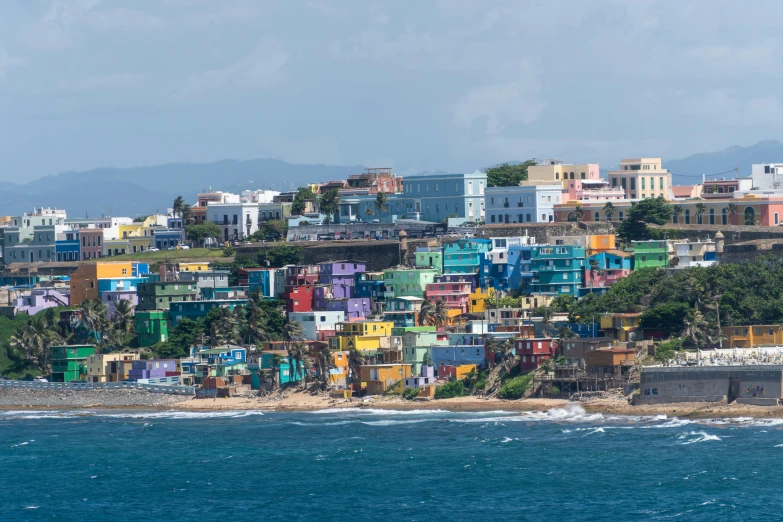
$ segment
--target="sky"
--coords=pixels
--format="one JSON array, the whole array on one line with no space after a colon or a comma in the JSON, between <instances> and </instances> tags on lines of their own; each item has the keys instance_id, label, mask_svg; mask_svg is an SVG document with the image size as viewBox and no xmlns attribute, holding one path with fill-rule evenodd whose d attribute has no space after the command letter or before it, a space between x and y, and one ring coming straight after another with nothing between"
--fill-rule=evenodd
<instances>
[{"instance_id":1,"label":"sky","mask_svg":"<svg viewBox=\"0 0 783 522\"><path fill-rule=\"evenodd\" d=\"M379 2L364 0L27 0L0 2L0 180L21 182L64 171L234 159L275 158L291 162L393 167L400 175L428 171L467 172L506 161L553 158L576 163L598 162L611 169L624 157L680 157L780 137L783 124L783 72L776 60L783 52L783 35L778 28L783 4L763 1L644 1L402 0Z\"/></svg>"}]
</instances>

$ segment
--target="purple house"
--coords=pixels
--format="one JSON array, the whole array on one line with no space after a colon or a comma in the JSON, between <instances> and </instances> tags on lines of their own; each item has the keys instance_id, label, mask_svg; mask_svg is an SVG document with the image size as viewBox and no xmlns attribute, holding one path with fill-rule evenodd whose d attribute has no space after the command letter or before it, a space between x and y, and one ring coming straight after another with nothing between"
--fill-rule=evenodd
<instances>
[{"instance_id":1,"label":"purple house","mask_svg":"<svg viewBox=\"0 0 783 522\"><path fill-rule=\"evenodd\" d=\"M331 311L342 311L345 315L345 320L349 321L368 317L371 313L371 303L369 298L349 298L347 299L334 299L328 300L326 310Z\"/></svg>"},{"instance_id":2,"label":"purple house","mask_svg":"<svg viewBox=\"0 0 783 522\"><path fill-rule=\"evenodd\" d=\"M145 379L167 377L167 373L173 373L177 372L177 364L175 359L162 359L160 360L143 360L133 361L131 369L129 371L129 379L136 381L140 379Z\"/></svg>"},{"instance_id":3,"label":"purple house","mask_svg":"<svg viewBox=\"0 0 783 522\"><path fill-rule=\"evenodd\" d=\"M422 365L420 371L420 375L416 377L404 378L404 388L420 388L434 383L436 379L435 376L435 370L434 366L426 366Z\"/></svg>"},{"instance_id":4,"label":"purple house","mask_svg":"<svg viewBox=\"0 0 783 522\"><path fill-rule=\"evenodd\" d=\"M13 305L17 313L25 313L33 315L45 309L61 306L68 306L70 300L68 295L62 294L56 290L49 288L44 289L33 289L29 295L21 296L13 300Z\"/></svg>"},{"instance_id":5,"label":"purple house","mask_svg":"<svg viewBox=\"0 0 783 522\"><path fill-rule=\"evenodd\" d=\"M340 299L355 297L355 273L366 273L366 264L362 262L350 261L338 261L334 262L321 263L319 271L319 284L327 285L331 286L333 298Z\"/></svg>"},{"instance_id":6,"label":"purple house","mask_svg":"<svg viewBox=\"0 0 783 522\"><path fill-rule=\"evenodd\" d=\"M114 315L114 311L118 302L122 300L129 300L133 310L135 310L135 308L138 303L138 296L136 290L115 290L113 291L106 291L101 293L101 298L107 309L107 317L110 321Z\"/></svg>"}]
</instances>

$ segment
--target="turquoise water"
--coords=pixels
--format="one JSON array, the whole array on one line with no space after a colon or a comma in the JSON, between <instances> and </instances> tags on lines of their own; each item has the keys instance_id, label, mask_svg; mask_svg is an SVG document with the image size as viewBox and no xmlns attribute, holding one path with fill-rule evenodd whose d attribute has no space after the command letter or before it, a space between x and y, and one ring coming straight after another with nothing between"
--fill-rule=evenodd
<instances>
[{"instance_id":1,"label":"turquoise water","mask_svg":"<svg viewBox=\"0 0 783 522\"><path fill-rule=\"evenodd\" d=\"M0 412L0 520L56 520L199 519L208 520L598 520L662 520L777 519L783 499L783 420L722 420L694 422L663 417L612 417L586 414L577 407L543 413L488 412L484 413L357 411L330 411L319 413L173 412L153 413L127 412Z\"/></svg>"}]
</instances>

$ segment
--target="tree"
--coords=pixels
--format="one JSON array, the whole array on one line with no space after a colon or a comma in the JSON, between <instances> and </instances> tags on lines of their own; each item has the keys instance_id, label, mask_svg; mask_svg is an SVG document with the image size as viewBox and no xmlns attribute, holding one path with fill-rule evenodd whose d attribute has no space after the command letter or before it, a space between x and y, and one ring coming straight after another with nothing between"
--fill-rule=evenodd
<instances>
[{"instance_id":1,"label":"tree","mask_svg":"<svg viewBox=\"0 0 783 522\"><path fill-rule=\"evenodd\" d=\"M581 221L584 215L584 211L582 206L580 205L576 205L573 213L576 221Z\"/></svg>"},{"instance_id":2,"label":"tree","mask_svg":"<svg viewBox=\"0 0 783 522\"><path fill-rule=\"evenodd\" d=\"M590 272L591 287L595 287L595 280L600 264L598 260L594 257L589 257L588 261Z\"/></svg>"},{"instance_id":3,"label":"tree","mask_svg":"<svg viewBox=\"0 0 783 522\"><path fill-rule=\"evenodd\" d=\"M367 222L370 222L371 217L374 213L374 211L372 207L368 206L365 209L365 213L367 217Z\"/></svg>"},{"instance_id":4,"label":"tree","mask_svg":"<svg viewBox=\"0 0 783 522\"><path fill-rule=\"evenodd\" d=\"M304 248L285 244L280 244L266 250L258 255L258 262L262 265L277 268L292 264L297 265L301 264L304 260Z\"/></svg>"},{"instance_id":5,"label":"tree","mask_svg":"<svg viewBox=\"0 0 783 522\"><path fill-rule=\"evenodd\" d=\"M79 309L80 315L80 320L77 327L79 340L86 341L93 339L98 343L108 333L109 327L106 315L106 307L100 299L85 299L81 304Z\"/></svg>"},{"instance_id":6,"label":"tree","mask_svg":"<svg viewBox=\"0 0 783 522\"><path fill-rule=\"evenodd\" d=\"M641 324L642 328L649 329L660 330L665 338L674 335L679 335L685 327L685 321L690 311L688 304L679 302L661 304L647 310L641 315Z\"/></svg>"},{"instance_id":7,"label":"tree","mask_svg":"<svg viewBox=\"0 0 783 522\"><path fill-rule=\"evenodd\" d=\"M261 240L266 241L275 241L284 240L287 235L287 223L282 220L269 220L261 225L260 229L251 236L251 241L257 241Z\"/></svg>"},{"instance_id":8,"label":"tree","mask_svg":"<svg viewBox=\"0 0 783 522\"><path fill-rule=\"evenodd\" d=\"M672 213L672 208L662 196L655 198L644 199L632 205L627 218L622 222L618 228L618 236L625 242L644 240L648 239L650 234L646 224L664 225L670 221Z\"/></svg>"},{"instance_id":9,"label":"tree","mask_svg":"<svg viewBox=\"0 0 783 522\"><path fill-rule=\"evenodd\" d=\"M330 188L323 193L320 199L320 211L326 215L325 223L331 223L334 216L339 212L340 200L339 192L337 188Z\"/></svg>"},{"instance_id":10,"label":"tree","mask_svg":"<svg viewBox=\"0 0 783 522\"><path fill-rule=\"evenodd\" d=\"M215 239L219 237L221 233L220 227L216 224L212 222L205 221L204 223L185 226L185 234L187 239L203 246L208 238L212 238Z\"/></svg>"},{"instance_id":11,"label":"tree","mask_svg":"<svg viewBox=\"0 0 783 522\"><path fill-rule=\"evenodd\" d=\"M420 311L418 316L419 326L427 326L432 322L434 310L433 306L431 302L425 300L422 304Z\"/></svg>"},{"instance_id":12,"label":"tree","mask_svg":"<svg viewBox=\"0 0 783 522\"><path fill-rule=\"evenodd\" d=\"M702 224L703 215L706 213L706 206L702 203L697 203L695 207L696 208L697 222L698 224Z\"/></svg>"},{"instance_id":13,"label":"tree","mask_svg":"<svg viewBox=\"0 0 783 522\"><path fill-rule=\"evenodd\" d=\"M739 213L739 209L737 205L732 202L727 204L727 214L732 215L736 215Z\"/></svg>"},{"instance_id":14,"label":"tree","mask_svg":"<svg viewBox=\"0 0 783 522\"><path fill-rule=\"evenodd\" d=\"M447 324L448 320L448 307L445 301L438 299L434 307L432 317L436 327L442 328Z\"/></svg>"},{"instance_id":15,"label":"tree","mask_svg":"<svg viewBox=\"0 0 783 522\"><path fill-rule=\"evenodd\" d=\"M614 207L613 202L609 201L604 205L603 210L607 221L611 221L614 213Z\"/></svg>"},{"instance_id":16,"label":"tree","mask_svg":"<svg viewBox=\"0 0 783 522\"><path fill-rule=\"evenodd\" d=\"M550 334L554 325L552 321L554 313L553 307L549 306L542 306L541 309L541 324L542 332L545 337L550 337Z\"/></svg>"},{"instance_id":17,"label":"tree","mask_svg":"<svg viewBox=\"0 0 783 522\"><path fill-rule=\"evenodd\" d=\"M307 202L312 202L316 200L316 195L310 187L299 187L294 196L291 208L291 215L303 215L306 211Z\"/></svg>"},{"instance_id":18,"label":"tree","mask_svg":"<svg viewBox=\"0 0 783 522\"><path fill-rule=\"evenodd\" d=\"M124 336L133 336L134 330L133 307L131 301L126 299L121 299L116 303L112 320L115 328Z\"/></svg>"},{"instance_id":19,"label":"tree","mask_svg":"<svg viewBox=\"0 0 783 522\"><path fill-rule=\"evenodd\" d=\"M290 369L293 378L299 376L300 370L305 369L302 380L305 381L308 374L306 369L307 365L308 353L307 345L304 342L306 336L302 324L297 321L289 321L285 326L283 330L283 341L288 354Z\"/></svg>"},{"instance_id":20,"label":"tree","mask_svg":"<svg viewBox=\"0 0 783 522\"><path fill-rule=\"evenodd\" d=\"M677 222L679 221L679 217L683 215L684 209L679 205L675 205L677 206L673 206L672 211L673 216L677 219L674 220Z\"/></svg>"},{"instance_id":21,"label":"tree","mask_svg":"<svg viewBox=\"0 0 783 522\"><path fill-rule=\"evenodd\" d=\"M48 325L46 319L39 317L34 317L26 324L18 327L9 340L10 345L20 351L26 362L44 374L48 374L50 370L51 352L51 347L63 343L62 337L58 334L53 325Z\"/></svg>"},{"instance_id":22,"label":"tree","mask_svg":"<svg viewBox=\"0 0 783 522\"><path fill-rule=\"evenodd\" d=\"M375 203L375 209L378 216L381 217L382 213L386 212L387 213L389 212L388 195L384 192L378 192L376 196Z\"/></svg>"},{"instance_id":23,"label":"tree","mask_svg":"<svg viewBox=\"0 0 783 522\"><path fill-rule=\"evenodd\" d=\"M486 169L488 187L518 186L520 182L528 179L528 167L536 165L535 160L528 160L521 164L513 165L506 163L490 168Z\"/></svg>"},{"instance_id":24,"label":"tree","mask_svg":"<svg viewBox=\"0 0 783 522\"><path fill-rule=\"evenodd\" d=\"M172 214L175 218L176 216L182 217L186 203L182 196L175 197L172 207Z\"/></svg>"}]
</instances>

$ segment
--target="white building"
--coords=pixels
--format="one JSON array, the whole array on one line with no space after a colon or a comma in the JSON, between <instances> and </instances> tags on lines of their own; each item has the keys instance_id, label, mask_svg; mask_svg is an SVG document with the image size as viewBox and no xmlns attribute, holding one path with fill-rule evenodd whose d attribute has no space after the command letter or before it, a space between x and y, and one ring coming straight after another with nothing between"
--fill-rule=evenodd
<instances>
[{"instance_id":1,"label":"white building","mask_svg":"<svg viewBox=\"0 0 783 522\"><path fill-rule=\"evenodd\" d=\"M242 192L241 198L241 202L246 203L270 203L273 201L274 197L280 194L280 191L264 190L246 190Z\"/></svg>"},{"instance_id":2,"label":"white building","mask_svg":"<svg viewBox=\"0 0 783 522\"><path fill-rule=\"evenodd\" d=\"M715 242L711 240L705 241L685 241L672 243L676 262L675 268L685 268L698 266L703 267L709 266L717 263L715 246Z\"/></svg>"},{"instance_id":3,"label":"white building","mask_svg":"<svg viewBox=\"0 0 783 522\"><path fill-rule=\"evenodd\" d=\"M752 187L747 189L754 188L754 194L757 190L761 192L768 191L783 191L783 163L776 164L774 163L765 163L761 164L753 164L751 170Z\"/></svg>"},{"instance_id":4,"label":"white building","mask_svg":"<svg viewBox=\"0 0 783 522\"><path fill-rule=\"evenodd\" d=\"M345 320L345 314L341 311L312 311L310 312L291 312L288 314L289 320L299 322L302 326L307 340L320 340L319 332L323 332L322 337L328 332L335 332L336 324Z\"/></svg>"},{"instance_id":5,"label":"white building","mask_svg":"<svg viewBox=\"0 0 783 522\"><path fill-rule=\"evenodd\" d=\"M554 221L554 205L561 203L562 189L560 184L541 185L531 184L506 187L494 187L485 189L484 198L484 204L486 216L485 224L514 223L540 223Z\"/></svg>"},{"instance_id":6,"label":"white building","mask_svg":"<svg viewBox=\"0 0 783 522\"><path fill-rule=\"evenodd\" d=\"M257 203L213 203L209 202L207 206L207 219L221 227L223 241L237 240L244 239L258 230L259 207Z\"/></svg>"},{"instance_id":7,"label":"white building","mask_svg":"<svg viewBox=\"0 0 783 522\"><path fill-rule=\"evenodd\" d=\"M66 220L66 211L61 209L43 208L33 209L33 213L23 213L22 216L15 216L11 218L8 226L18 228L19 236L20 241L33 238L34 227L45 226L53 226L64 225Z\"/></svg>"}]
</instances>

